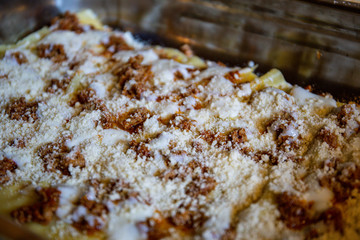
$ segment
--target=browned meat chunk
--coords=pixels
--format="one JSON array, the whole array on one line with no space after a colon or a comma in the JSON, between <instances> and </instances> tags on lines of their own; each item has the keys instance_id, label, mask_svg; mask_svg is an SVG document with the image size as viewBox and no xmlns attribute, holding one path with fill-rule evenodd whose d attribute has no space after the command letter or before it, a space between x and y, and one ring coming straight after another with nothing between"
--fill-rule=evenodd
<instances>
[{"instance_id":1,"label":"browned meat chunk","mask_svg":"<svg viewBox=\"0 0 360 240\"><path fill-rule=\"evenodd\" d=\"M39 148L37 153L44 162L44 166L46 170L54 172L58 169L63 175L71 176L69 168L70 166L84 168L85 166L85 160L83 156L79 150L75 151L70 151L73 150L66 146L65 139L63 139L56 143L48 143Z\"/></svg>"},{"instance_id":2,"label":"browned meat chunk","mask_svg":"<svg viewBox=\"0 0 360 240\"><path fill-rule=\"evenodd\" d=\"M225 78L232 82L232 83L236 83L234 84L238 83L241 78L239 72L239 70L233 70L235 71L231 71L226 74L225 74L224 78Z\"/></svg>"},{"instance_id":3,"label":"browned meat chunk","mask_svg":"<svg viewBox=\"0 0 360 240\"><path fill-rule=\"evenodd\" d=\"M301 199L294 195L289 194L285 192L277 196L277 202L281 220L285 223L288 228L298 230L311 223L311 219L309 215L309 211L312 205L312 204L306 201Z\"/></svg>"},{"instance_id":4,"label":"browned meat chunk","mask_svg":"<svg viewBox=\"0 0 360 240\"><path fill-rule=\"evenodd\" d=\"M119 124L120 128L127 131L131 133L139 131L142 127L144 122L151 116L151 114L149 110L145 108L137 108L127 113L122 116L122 119Z\"/></svg>"},{"instance_id":5,"label":"browned meat chunk","mask_svg":"<svg viewBox=\"0 0 360 240\"><path fill-rule=\"evenodd\" d=\"M29 122L33 122L38 119L38 117L36 113L38 108L38 102L26 102L24 97L20 97L22 98L16 99L9 104L6 109L6 112L12 120L21 120Z\"/></svg>"},{"instance_id":6,"label":"browned meat chunk","mask_svg":"<svg viewBox=\"0 0 360 240\"><path fill-rule=\"evenodd\" d=\"M229 135L230 141L231 139L232 144L240 144L247 141L248 139L247 140L246 130L244 128L240 128L240 129L233 130Z\"/></svg>"},{"instance_id":7,"label":"browned meat chunk","mask_svg":"<svg viewBox=\"0 0 360 240\"><path fill-rule=\"evenodd\" d=\"M200 195L205 195L209 194L212 190L214 190L217 184L214 178L205 176L200 176L202 177L195 176L197 177L194 177L192 182L191 182L186 186L185 193L190 196L195 198L199 196Z\"/></svg>"},{"instance_id":8,"label":"browned meat chunk","mask_svg":"<svg viewBox=\"0 0 360 240\"><path fill-rule=\"evenodd\" d=\"M69 77L65 77L65 78L61 80L55 79L51 79L50 82L49 86L47 87L45 91L49 93L54 93L60 90L64 91L65 90L66 90L68 86L71 81L71 78Z\"/></svg>"},{"instance_id":9,"label":"browned meat chunk","mask_svg":"<svg viewBox=\"0 0 360 240\"><path fill-rule=\"evenodd\" d=\"M37 48L38 56L41 58L45 58L50 59L54 62L57 63L68 60L67 59L67 56L64 49L64 46L60 44L41 44L37 46Z\"/></svg>"},{"instance_id":10,"label":"browned meat chunk","mask_svg":"<svg viewBox=\"0 0 360 240\"><path fill-rule=\"evenodd\" d=\"M12 140L9 143L10 146L13 146L17 148L25 148L26 146L26 139L22 138L16 138Z\"/></svg>"},{"instance_id":11,"label":"browned meat chunk","mask_svg":"<svg viewBox=\"0 0 360 240\"><path fill-rule=\"evenodd\" d=\"M169 222L178 229L186 233L194 234L197 230L198 232L204 224L208 219L203 212L199 211L186 210L182 211L178 211L174 216L168 217Z\"/></svg>"},{"instance_id":12,"label":"browned meat chunk","mask_svg":"<svg viewBox=\"0 0 360 240\"><path fill-rule=\"evenodd\" d=\"M322 212L318 214L314 214L314 211L311 210L313 202L308 202L294 195L285 192L278 195L277 200L278 208L280 212L280 218L286 225L289 229L299 230L305 227L318 222L322 221L329 227L333 227L337 231L343 232L343 219L341 210L335 206L329 208ZM312 233L309 232L310 235L317 235L316 231Z\"/></svg>"},{"instance_id":13,"label":"browned meat chunk","mask_svg":"<svg viewBox=\"0 0 360 240\"><path fill-rule=\"evenodd\" d=\"M106 216L109 212L108 206L106 202L110 201L115 204L118 204L131 198L139 201L139 193L135 191L131 188L130 184L126 182L119 179L92 179L88 181L88 189L84 195L80 199L76 204L79 208L75 208L75 212L80 208L86 208L86 215L79 214L80 216L73 219L72 225L77 229L89 235L91 235L102 230L106 226L107 220ZM114 193L117 193L118 198L114 199L109 199L109 196ZM93 197L89 198L89 193ZM90 220L87 216L91 216ZM79 211L83 213L83 210Z\"/></svg>"},{"instance_id":14,"label":"browned meat chunk","mask_svg":"<svg viewBox=\"0 0 360 240\"><path fill-rule=\"evenodd\" d=\"M8 158L4 157L0 162L0 184L3 184L9 181L10 179L10 178L7 173L8 171L13 172L17 169L17 164L12 160Z\"/></svg>"},{"instance_id":15,"label":"browned meat chunk","mask_svg":"<svg viewBox=\"0 0 360 240\"><path fill-rule=\"evenodd\" d=\"M172 227L168 220L166 218L162 217L154 218L156 217L152 217L150 218L149 218L145 221L137 223L137 228L138 228L140 232L145 233L147 236L147 240L156 240L171 236L170 228Z\"/></svg>"},{"instance_id":16,"label":"browned meat chunk","mask_svg":"<svg viewBox=\"0 0 360 240\"><path fill-rule=\"evenodd\" d=\"M182 118L181 120L177 122L173 121L173 126L177 127L182 130L189 131L190 131L193 126L195 121L187 118Z\"/></svg>"},{"instance_id":17,"label":"browned meat chunk","mask_svg":"<svg viewBox=\"0 0 360 240\"><path fill-rule=\"evenodd\" d=\"M360 129L360 113L355 104L346 104L342 106L341 106L337 113L337 120L338 124L340 127L345 129L345 132L342 134L344 135L346 139L355 133L358 133Z\"/></svg>"},{"instance_id":18,"label":"browned meat chunk","mask_svg":"<svg viewBox=\"0 0 360 240\"><path fill-rule=\"evenodd\" d=\"M212 144L216 141L216 146L220 146L224 144L228 141L228 137L223 133L219 132L220 133L215 133L211 131L207 130L204 131L200 133L200 137L206 141L207 143Z\"/></svg>"},{"instance_id":19,"label":"browned meat chunk","mask_svg":"<svg viewBox=\"0 0 360 240\"><path fill-rule=\"evenodd\" d=\"M84 30L82 26L80 25L79 20L76 15L66 11L64 15L59 17L54 18L52 21L52 25L57 25L55 29L56 30L66 30L75 32L79 34L80 33L84 32Z\"/></svg>"},{"instance_id":20,"label":"browned meat chunk","mask_svg":"<svg viewBox=\"0 0 360 240\"><path fill-rule=\"evenodd\" d=\"M119 77L120 90L121 89L123 94L131 98L135 98L140 99L143 92L152 88L152 86L150 82L153 77L153 73L152 73L150 65L141 65L143 59L143 55L139 55L130 58L127 63L117 65L113 71L113 74ZM133 80L136 82L130 86L128 86L125 84L131 80Z\"/></svg>"},{"instance_id":21,"label":"browned meat chunk","mask_svg":"<svg viewBox=\"0 0 360 240\"><path fill-rule=\"evenodd\" d=\"M87 88L82 90L71 100L70 105L70 106L74 106L78 102L81 106L83 110L87 110L91 111L96 110L107 111L107 108L103 100L99 99L96 95L96 92L91 88Z\"/></svg>"},{"instance_id":22,"label":"browned meat chunk","mask_svg":"<svg viewBox=\"0 0 360 240\"><path fill-rule=\"evenodd\" d=\"M119 126L118 120L118 116L115 114L110 113L106 112L101 115L101 119L100 120L103 128L105 129L118 128Z\"/></svg>"},{"instance_id":23,"label":"browned meat chunk","mask_svg":"<svg viewBox=\"0 0 360 240\"><path fill-rule=\"evenodd\" d=\"M103 43L104 47L106 48L107 52L114 53L124 50L133 50L133 47L129 46L126 42L122 36L119 36L114 35L110 36L108 41L105 43Z\"/></svg>"},{"instance_id":24,"label":"browned meat chunk","mask_svg":"<svg viewBox=\"0 0 360 240\"><path fill-rule=\"evenodd\" d=\"M153 152L146 146L144 142L137 142L133 140L133 141L130 142L130 146L129 149L133 150L138 156L148 158L153 157Z\"/></svg>"},{"instance_id":25,"label":"browned meat chunk","mask_svg":"<svg viewBox=\"0 0 360 240\"><path fill-rule=\"evenodd\" d=\"M321 215L320 219L324 221L326 225L332 225L336 231L344 232L343 231L344 225L342 212L341 211L339 208L335 207L332 207L328 209Z\"/></svg>"},{"instance_id":26,"label":"browned meat chunk","mask_svg":"<svg viewBox=\"0 0 360 240\"><path fill-rule=\"evenodd\" d=\"M329 162L326 167L331 169L329 174L320 179L320 184L325 187L327 187L333 191L336 202L343 202L347 200L351 196L351 192L355 189L360 189L360 167L354 163L350 163L344 166L344 165L339 166L336 161L334 162Z\"/></svg>"},{"instance_id":27,"label":"browned meat chunk","mask_svg":"<svg viewBox=\"0 0 360 240\"><path fill-rule=\"evenodd\" d=\"M300 137L297 129L298 125L296 121L297 120L297 116L295 114L286 112L272 119L268 125L268 130L269 130L275 133L275 135L277 142L277 146L279 150L287 152L289 151L298 149L299 145L299 137Z\"/></svg>"},{"instance_id":28,"label":"browned meat chunk","mask_svg":"<svg viewBox=\"0 0 360 240\"><path fill-rule=\"evenodd\" d=\"M20 52L12 52L10 56L16 60L19 65L26 63L28 63L28 60L24 54Z\"/></svg>"},{"instance_id":29,"label":"browned meat chunk","mask_svg":"<svg viewBox=\"0 0 360 240\"><path fill-rule=\"evenodd\" d=\"M325 127L324 127L319 131L318 136L320 139L328 144L330 148L337 148L339 145L337 136L333 133L331 132L329 128Z\"/></svg>"},{"instance_id":30,"label":"browned meat chunk","mask_svg":"<svg viewBox=\"0 0 360 240\"><path fill-rule=\"evenodd\" d=\"M47 224L51 222L54 217L59 204L60 191L55 188L49 187L51 188L42 188L36 192L39 198L37 202L31 205L21 207L11 212L11 216L21 223L33 222L37 222L43 224Z\"/></svg>"},{"instance_id":31,"label":"browned meat chunk","mask_svg":"<svg viewBox=\"0 0 360 240\"><path fill-rule=\"evenodd\" d=\"M342 106L341 106L339 111L337 114L337 118L339 125L339 126L343 127L347 127L346 126L351 119L355 113L355 105L351 104L346 104Z\"/></svg>"},{"instance_id":32,"label":"browned meat chunk","mask_svg":"<svg viewBox=\"0 0 360 240\"><path fill-rule=\"evenodd\" d=\"M94 234L96 232L101 231L104 227L105 226L104 222L103 215L108 213L109 211L105 204L103 203L92 200L90 200L85 196L83 196L80 200L79 204L87 209L87 215L90 215L95 216L92 222L88 222L90 221L84 216L81 216L78 220L73 222L72 225L73 226L80 231L90 235Z\"/></svg>"}]
</instances>

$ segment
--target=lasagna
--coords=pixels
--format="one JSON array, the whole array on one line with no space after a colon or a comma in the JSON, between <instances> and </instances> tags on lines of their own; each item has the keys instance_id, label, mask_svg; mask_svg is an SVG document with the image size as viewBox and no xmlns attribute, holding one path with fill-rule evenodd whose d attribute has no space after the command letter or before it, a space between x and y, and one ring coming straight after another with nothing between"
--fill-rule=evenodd
<instances>
[{"instance_id":1,"label":"lasagna","mask_svg":"<svg viewBox=\"0 0 360 240\"><path fill-rule=\"evenodd\" d=\"M252 62L246 67L229 67L220 62L207 61L195 56L189 46L184 45L180 50L157 46L151 46L135 39L131 33L114 30L102 25L89 10L77 14L67 13L53 20L51 27L44 27L15 44L0 46L0 213L50 239L317 239L360 239L360 118L359 105L337 102L329 95L317 95L307 89L287 83L279 70L274 69L261 76L254 73L256 67Z\"/></svg>"}]
</instances>

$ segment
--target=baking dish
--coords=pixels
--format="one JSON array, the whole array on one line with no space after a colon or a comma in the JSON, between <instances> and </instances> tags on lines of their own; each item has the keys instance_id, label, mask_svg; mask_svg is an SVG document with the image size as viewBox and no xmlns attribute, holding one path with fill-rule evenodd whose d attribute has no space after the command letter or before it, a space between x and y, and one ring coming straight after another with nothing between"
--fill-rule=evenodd
<instances>
[{"instance_id":1,"label":"baking dish","mask_svg":"<svg viewBox=\"0 0 360 240\"><path fill-rule=\"evenodd\" d=\"M271 66L280 68L285 74L290 82L304 85L309 84L317 84L319 89L332 92L335 96L342 97L344 93L358 96L359 84L357 74L359 70L358 33L356 22L358 12L355 7L337 9L332 6L299 1L291 2L293 8L299 9L297 15L315 7L327 9L340 18L346 13L353 17L343 19L349 26L340 28L319 25L313 26L306 21L311 22L304 16L300 17L294 14L290 19L284 17L289 14L281 10L281 6L273 2L268 6L260 1L254 2L243 1L241 4L233 2L226 3L215 1L177 1L170 4L164 1L143 2L135 1L131 4L124 2L105 1L101 3L94 1L85 2L79 1L52 2L48 5L44 0L44 5L37 5L36 9L43 9L37 13L45 17L28 22L33 24L32 29L39 23L48 21L51 16L68 9L75 10L87 7L94 9L104 21L113 26L120 26L124 29L134 31L140 38L165 45L172 45L176 46L182 43L189 43L202 56L212 59L218 59L231 64L244 64L251 60L260 64L259 71L264 71ZM11 41L15 40L16 35L4 34L4 29L13 29L9 27L2 29L3 42L9 41L8 36L15 36ZM342 89L330 89L331 85L341 84ZM17 11L31 8L23 5L18 7ZM12 22L2 14L4 24ZM318 22L329 20L328 25L335 24L325 17ZM263 24L265 20L269 20L268 25ZM286 18L291 23L284 24ZM307 27L313 31L306 31ZM354 25L349 24L353 21Z\"/></svg>"}]
</instances>

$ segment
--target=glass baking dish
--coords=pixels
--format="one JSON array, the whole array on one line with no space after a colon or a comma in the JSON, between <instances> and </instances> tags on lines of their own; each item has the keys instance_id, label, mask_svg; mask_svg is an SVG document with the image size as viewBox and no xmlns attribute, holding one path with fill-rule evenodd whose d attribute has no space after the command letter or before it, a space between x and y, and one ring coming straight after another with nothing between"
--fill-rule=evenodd
<instances>
[{"instance_id":1,"label":"glass baking dish","mask_svg":"<svg viewBox=\"0 0 360 240\"><path fill-rule=\"evenodd\" d=\"M89 8L96 12L103 22L113 27L131 31L138 37L150 43L171 46L179 46L185 43L191 45L197 54L208 59L224 62L231 65L246 65L250 60L259 65L257 72L264 72L274 67L280 69L290 83L301 85L314 85L316 90L330 92L338 99L354 100L359 101L360 89L360 1L298 0L244 0L240 1L228 0L175 0L171 1L161 0L134 0L130 1L122 0L40 0L36 1L18 0L10 1L0 0L0 43L12 43L29 33L50 22L53 17L66 10L77 11L85 8ZM0 232L5 233L13 228L2 228ZM0 226L5 226L1 218ZM11 236L16 239L16 234Z\"/></svg>"}]
</instances>

